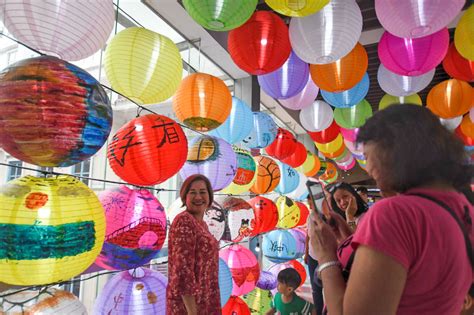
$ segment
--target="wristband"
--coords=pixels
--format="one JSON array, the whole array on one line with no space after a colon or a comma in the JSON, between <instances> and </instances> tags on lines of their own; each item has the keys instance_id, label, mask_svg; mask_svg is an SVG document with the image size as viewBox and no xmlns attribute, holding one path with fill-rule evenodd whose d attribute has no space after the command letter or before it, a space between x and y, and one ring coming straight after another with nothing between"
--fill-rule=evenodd
<instances>
[{"instance_id":1,"label":"wristband","mask_svg":"<svg viewBox=\"0 0 474 315\"><path fill-rule=\"evenodd\" d=\"M320 265L319 266L317 270L317 274L319 279L321 279L321 272L325 269L336 266L340 268L341 268L342 265L341 264L339 261L331 261L324 263Z\"/></svg>"}]
</instances>

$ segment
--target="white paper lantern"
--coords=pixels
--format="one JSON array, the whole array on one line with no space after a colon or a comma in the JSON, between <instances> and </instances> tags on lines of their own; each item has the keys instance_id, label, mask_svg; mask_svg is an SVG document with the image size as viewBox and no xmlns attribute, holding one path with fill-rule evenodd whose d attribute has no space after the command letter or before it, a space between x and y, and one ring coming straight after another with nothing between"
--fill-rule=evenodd
<instances>
[{"instance_id":1,"label":"white paper lantern","mask_svg":"<svg viewBox=\"0 0 474 315\"><path fill-rule=\"evenodd\" d=\"M28 0L0 0L0 17L8 31L19 41L31 47L44 53L56 56L68 61L80 60L92 55L103 47L111 33L114 25L115 12L112 0L77 1L51 0L34 1Z\"/></svg>"},{"instance_id":2,"label":"white paper lantern","mask_svg":"<svg viewBox=\"0 0 474 315\"><path fill-rule=\"evenodd\" d=\"M312 64L325 64L334 62L346 55L353 49L359 39L362 29L362 15L360 9L354 0L333 0L319 11L312 15L301 18L292 18L289 30L291 45L295 53L303 60Z\"/></svg>"},{"instance_id":3,"label":"white paper lantern","mask_svg":"<svg viewBox=\"0 0 474 315\"><path fill-rule=\"evenodd\" d=\"M460 116L448 119L439 118L442 125L446 128L451 131L453 131L461 124L463 117L462 115Z\"/></svg>"},{"instance_id":4,"label":"white paper lantern","mask_svg":"<svg viewBox=\"0 0 474 315\"><path fill-rule=\"evenodd\" d=\"M312 132L316 132L321 131L329 127L333 121L333 111L330 105L323 101L315 101L314 103L300 111L300 120L303 127L307 130Z\"/></svg>"},{"instance_id":5,"label":"white paper lantern","mask_svg":"<svg viewBox=\"0 0 474 315\"><path fill-rule=\"evenodd\" d=\"M418 76L405 76L396 74L390 71L381 64L380 65L378 70L377 79L379 84L382 89L388 94L395 96L406 96L414 94L419 92L429 85L433 78L435 73L436 68L422 75Z\"/></svg>"}]
</instances>

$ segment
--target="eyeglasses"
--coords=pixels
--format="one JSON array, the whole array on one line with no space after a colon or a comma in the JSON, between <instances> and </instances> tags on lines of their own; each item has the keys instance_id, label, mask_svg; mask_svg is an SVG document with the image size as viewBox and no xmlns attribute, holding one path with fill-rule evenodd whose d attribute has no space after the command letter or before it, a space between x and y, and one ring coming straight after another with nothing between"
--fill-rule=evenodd
<instances>
[{"instance_id":1,"label":"eyeglasses","mask_svg":"<svg viewBox=\"0 0 474 315\"><path fill-rule=\"evenodd\" d=\"M326 186L325 190L332 194L333 193L344 184L343 182L340 182Z\"/></svg>"}]
</instances>

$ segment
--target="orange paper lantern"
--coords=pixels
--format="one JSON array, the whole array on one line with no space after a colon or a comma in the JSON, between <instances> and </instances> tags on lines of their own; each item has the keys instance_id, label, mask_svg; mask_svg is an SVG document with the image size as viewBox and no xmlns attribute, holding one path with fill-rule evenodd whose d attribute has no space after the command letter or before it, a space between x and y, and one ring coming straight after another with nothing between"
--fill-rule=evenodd
<instances>
[{"instance_id":1,"label":"orange paper lantern","mask_svg":"<svg viewBox=\"0 0 474 315\"><path fill-rule=\"evenodd\" d=\"M257 176L256 180L254 184L250 189L253 193L258 194L264 194L273 191L279 183L281 175L279 167L277 163L272 159L268 157L263 156L259 156L255 158L257 165Z\"/></svg>"},{"instance_id":2,"label":"orange paper lantern","mask_svg":"<svg viewBox=\"0 0 474 315\"><path fill-rule=\"evenodd\" d=\"M318 172L321 166L321 162L318 156L316 155L314 155L314 160L315 160L313 168L311 168L308 172L304 173L306 175L304 176L310 177L315 176Z\"/></svg>"},{"instance_id":3,"label":"orange paper lantern","mask_svg":"<svg viewBox=\"0 0 474 315\"><path fill-rule=\"evenodd\" d=\"M427 107L436 115L442 118L447 119L463 115L471 109L473 94L473 89L467 82L455 79L452 79L441 82L433 87L428 94L427 101Z\"/></svg>"},{"instance_id":4,"label":"orange paper lantern","mask_svg":"<svg viewBox=\"0 0 474 315\"><path fill-rule=\"evenodd\" d=\"M275 203L271 200L267 198L261 196L257 196L247 201L254 209L255 221L255 225L251 235L253 236L261 233L268 232L274 229L278 223L279 217L278 209Z\"/></svg>"},{"instance_id":5,"label":"orange paper lantern","mask_svg":"<svg viewBox=\"0 0 474 315\"><path fill-rule=\"evenodd\" d=\"M465 115L463 118L459 127L460 131L467 137L472 138L474 138L474 124L470 118L470 116L469 115Z\"/></svg>"},{"instance_id":6,"label":"orange paper lantern","mask_svg":"<svg viewBox=\"0 0 474 315\"><path fill-rule=\"evenodd\" d=\"M321 177L320 175L320 180L323 181L328 182L332 182L336 180L338 175L337 168L333 163L327 163L325 172Z\"/></svg>"}]
</instances>

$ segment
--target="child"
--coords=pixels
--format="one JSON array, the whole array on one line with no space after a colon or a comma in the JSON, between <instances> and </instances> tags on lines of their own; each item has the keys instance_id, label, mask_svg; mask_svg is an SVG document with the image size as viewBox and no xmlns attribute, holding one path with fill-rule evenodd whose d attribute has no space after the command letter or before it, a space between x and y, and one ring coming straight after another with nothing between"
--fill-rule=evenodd
<instances>
[{"instance_id":1,"label":"child","mask_svg":"<svg viewBox=\"0 0 474 315\"><path fill-rule=\"evenodd\" d=\"M278 284L277 288L278 292L274 297L270 305L271 309L265 315L274 315L277 311L282 315L316 315L316 311L313 305L299 297L294 291L296 290L301 283L301 277L295 269L291 268L287 268L279 272L277 280L278 280Z\"/></svg>"}]
</instances>

